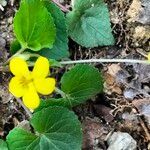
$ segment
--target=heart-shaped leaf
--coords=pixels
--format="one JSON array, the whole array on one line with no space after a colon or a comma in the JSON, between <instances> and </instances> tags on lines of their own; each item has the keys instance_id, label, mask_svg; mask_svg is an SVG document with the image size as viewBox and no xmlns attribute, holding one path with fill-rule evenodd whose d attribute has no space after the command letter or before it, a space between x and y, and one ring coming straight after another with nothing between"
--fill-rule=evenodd
<instances>
[{"instance_id":1,"label":"heart-shaped leaf","mask_svg":"<svg viewBox=\"0 0 150 150\"><path fill-rule=\"evenodd\" d=\"M85 65L79 64L81 65L77 65L69 71L64 74L61 80L61 88L64 93L66 93L67 97L66 97L65 101L68 101L69 104L73 106L75 106L81 103L82 103L88 99L91 98L103 90L103 81L101 73L94 67L89 65Z\"/></svg>"},{"instance_id":2,"label":"heart-shaped leaf","mask_svg":"<svg viewBox=\"0 0 150 150\"><path fill-rule=\"evenodd\" d=\"M70 37L79 44L85 47L93 47L109 45L113 45L114 43L114 39L112 33L111 26L110 22L108 9L106 5L103 1L104 0L75 0L73 4L73 10L67 14L67 18L68 30Z\"/></svg>"},{"instance_id":3,"label":"heart-shaped leaf","mask_svg":"<svg viewBox=\"0 0 150 150\"><path fill-rule=\"evenodd\" d=\"M14 32L17 38L17 39L23 48L28 48L34 51L38 51L42 49L43 48L52 48L55 38L56 32L54 23L53 19L51 15L43 5L42 1L40 0L22 0L20 6L19 10L16 14L14 20Z\"/></svg>"},{"instance_id":4,"label":"heart-shaped leaf","mask_svg":"<svg viewBox=\"0 0 150 150\"><path fill-rule=\"evenodd\" d=\"M16 150L14 149L21 150L72 150L80 150L81 148L82 136L80 123L74 113L65 108L61 107L49 107L42 109L42 110L35 113L34 114L30 122L34 129L35 130L35 134L31 133L20 128L16 128L10 132L8 136L7 137L7 142L10 150Z\"/></svg>"}]
</instances>

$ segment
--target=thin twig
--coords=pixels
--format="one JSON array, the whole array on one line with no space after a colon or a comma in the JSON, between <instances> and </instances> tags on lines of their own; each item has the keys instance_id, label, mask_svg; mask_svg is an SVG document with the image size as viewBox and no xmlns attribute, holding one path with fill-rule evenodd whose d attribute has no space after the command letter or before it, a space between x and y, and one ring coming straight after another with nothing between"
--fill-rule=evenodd
<instances>
[{"instance_id":1,"label":"thin twig","mask_svg":"<svg viewBox=\"0 0 150 150\"><path fill-rule=\"evenodd\" d=\"M150 142L150 134L144 122L141 118L140 115L138 118L142 128L143 128L144 131L146 135L148 141Z\"/></svg>"},{"instance_id":2,"label":"thin twig","mask_svg":"<svg viewBox=\"0 0 150 150\"><path fill-rule=\"evenodd\" d=\"M143 60L129 59L106 59L102 58L100 59L91 59L83 60L69 61L64 61L60 62L60 64L65 65L74 64L89 63L136 63L145 64L149 64L150 66L150 62L147 60Z\"/></svg>"},{"instance_id":3,"label":"thin twig","mask_svg":"<svg viewBox=\"0 0 150 150\"><path fill-rule=\"evenodd\" d=\"M142 116L137 115L138 117L139 122L145 133L148 141L150 142L150 133L149 133L148 129L145 124L141 117ZM136 113L139 114L139 113L138 109L134 106Z\"/></svg>"},{"instance_id":4,"label":"thin twig","mask_svg":"<svg viewBox=\"0 0 150 150\"><path fill-rule=\"evenodd\" d=\"M32 115L31 111L27 108L26 107L22 102L23 101L19 98L16 98L17 101L22 107L26 112L30 119L32 116Z\"/></svg>"},{"instance_id":5,"label":"thin twig","mask_svg":"<svg viewBox=\"0 0 150 150\"><path fill-rule=\"evenodd\" d=\"M60 4L57 0L52 0L56 5L60 7L60 9L64 12L69 12L69 9L68 9L64 6Z\"/></svg>"},{"instance_id":6,"label":"thin twig","mask_svg":"<svg viewBox=\"0 0 150 150\"><path fill-rule=\"evenodd\" d=\"M84 60L68 61L63 61L59 63L62 65L68 65L75 64L90 63L129 63L133 64L131 63L136 64L136 63L150 65L150 62L147 60L138 60L132 59L134 60L130 59L106 59L100 58L102 59L90 59ZM4 67L5 66L0 66L0 72L9 72L9 70L8 66ZM35 63L31 64L33 63L29 63L30 65L28 66L33 66L34 64Z\"/></svg>"},{"instance_id":7,"label":"thin twig","mask_svg":"<svg viewBox=\"0 0 150 150\"><path fill-rule=\"evenodd\" d=\"M137 52L144 57L147 58L147 54L142 51L138 49L135 51Z\"/></svg>"},{"instance_id":8,"label":"thin twig","mask_svg":"<svg viewBox=\"0 0 150 150\"><path fill-rule=\"evenodd\" d=\"M0 8L3 12L4 10L4 9L2 5L0 3Z\"/></svg>"},{"instance_id":9,"label":"thin twig","mask_svg":"<svg viewBox=\"0 0 150 150\"><path fill-rule=\"evenodd\" d=\"M15 1L16 0L11 0L11 6L13 6Z\"/></svg>"},{"instance_id":10,"label":"thin twig","mask_svg":"<svg viewBox=\"0 0 150 150\"><path fill-rule=\"evenodd\" d=\"M9 58L4 64L4 66L8 64L10 60L20 54L25 51L25 48L20 49L17 53L16 53Z\"/></svg>"}]
</instances>

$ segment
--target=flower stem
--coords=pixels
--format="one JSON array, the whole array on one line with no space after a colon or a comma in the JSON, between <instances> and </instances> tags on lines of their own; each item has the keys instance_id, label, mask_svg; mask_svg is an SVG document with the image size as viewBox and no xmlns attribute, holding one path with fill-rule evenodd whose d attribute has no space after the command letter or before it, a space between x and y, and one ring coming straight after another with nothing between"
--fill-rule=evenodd
<instances>
[{"instance_id":1,"label":"flower stem","mask_svg":"<svg viewBox=\"0 0 150 150\"><path fill-rule=\"evenodd\" d=\"M142 60L130 59L106 59L103 58L99 59L91 59L83 60L69 61L64 61L60 62L60 64L65 65L74 64L89 63L135 63L146 64L150 64L150 62L146 60Z\"/></svg>"},{"instance_id":2,"label":"flower stem","mask_svg":"<svg viewBox=\"0 0 150 150\"><path fill-rule=\"evenodd\" d=\"M23 48L21 49L13 55L3 64L4 66L8 64L10 60L20 54L25 51L25 48Z\"/></svg>"},{"instance_id":3,"label":"flower stem","mask_svg":"<svg viewBox=\"0 0 150 150\"><path fill-rule=\"evenodd\" d=\"M128 59L105 59L101 58L103 59L90 59L84 60L68 61L61 61L60 64L63 65L79 64L86 63L130 63L137 64L135 63L139 64L137 63L141 64L145 64L150 65L150 62L148 60L144 60ZM0 66L0 72L5 71L3 72L8 72L9 70L8 66L4 66L8 64L8 62L16 55L11 56L13 57L10 57L8 61L7 60L7 64L6 61L3 66ZM32 66L34 66L34 63L29 63L30 68ZM33 56L37 57L40 55L35 55Z\"/></svg>"},{"instance_id":4,"label":"flower stem","mask_svg":"<svg viewBox=\"0 0 150 150\"><path fill-rule=\"evenodd\" d=\"M30 57L40 57L42 55L36 54L30 54Z\"/></svg>"},{"instance_id":5,"label":"flower stem","mask_svg":"<svg viewBox=\"0 0 150 150\"><path fill-rule=\"evenodd\" d=\"M32 114L28 108L25 108L27 107L23 104L21 99L17 98L16 99L17 101L22 107L26 112L30 119L32 116Z\"/></svg>"},{"instance_id":6,"label":"flower stem","mask_svg":"<svg viewBox=\"0 0 150 150\"><path fill-rule=\"evenodd\" d=\"M64 98L66 97L66 94L61 90L56 87L55 88L55 92L61 95L63 99Z\"/></svg>"}]
</instances>

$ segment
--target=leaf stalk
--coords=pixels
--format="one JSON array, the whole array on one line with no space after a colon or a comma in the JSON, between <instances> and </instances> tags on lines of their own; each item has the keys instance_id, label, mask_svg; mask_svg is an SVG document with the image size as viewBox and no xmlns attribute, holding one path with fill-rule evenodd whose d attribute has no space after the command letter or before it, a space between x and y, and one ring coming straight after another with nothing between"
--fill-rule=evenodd
<instances>
[{"instance_id":1,"label":"leaf stalk","mask_svg":"<svg viewBox=\"0 0 150 150\"><path fill-rule=\"evenodd\" d=\"M108 59L103 58L99 59L92 59L82 60L68 61L61 61L60 64L63 65L79 64L86 63L128 63L137 64L135 63L144 64L149 64L150 66L150 62L148 60L144 60L130 59Z\"/></svg>"}]
</instances>

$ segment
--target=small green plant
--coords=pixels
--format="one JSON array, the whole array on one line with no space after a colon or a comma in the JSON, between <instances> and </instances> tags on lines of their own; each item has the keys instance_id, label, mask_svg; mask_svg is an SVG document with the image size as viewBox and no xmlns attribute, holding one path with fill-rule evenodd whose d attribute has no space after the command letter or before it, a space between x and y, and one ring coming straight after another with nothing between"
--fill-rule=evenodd
<instances>
[{"instance_id":1,"label":"small green plant","mask_svg":"<svg viewBox=\"0 0 150 150\"><path fill-rule=\"evenodd\" d=\"M60 82L61 84L61 89L55 88L55 79L47 77L49 73L49 67L48 60L43 57L39 57L35 64L32 72L28 71L27 63L23 59L18 57L13 57L10 62L10 69L15 76L11 80L9 85L9 89L12 94L16 97L23 97L23 102L26 107L33 111L34 110L33 116L31 117L30 122L31 126L34 128L34 132L32 134L31 132L19 127L14 128L6 137L6 143L3 141L0 147L8 146L8 149L12 150L21 149L19 150L32 149L38 149L42 150L49 149L57 150L59 149L63 150L80 149L82 141L82 134L80 122L78 120L76 115L72 111L68 110L84 102L88 99L94 96L98 93L102 91L103 87L103 83L101 75L97 69L89 65L77 65L63 75ZM51 94L54 90L62 97L58 98L52 98L41 100L39 98L38 93L45 95Z\"/></svg>"},{"instance_id":2,"label":"small green plant","mask_svg":"<svg viewBox=\"0 0 150 150\"><path fill-rule=\"evenodd\" d=\"M10 50L12 57L9 58L0 69L2 71L9 65L10 70L14 76L9 83L9 90L17 99L22 97L23 103L21 102L30 117L29 122L33 129L31 132L21 127L16 127L6 136L6 141L0 140L0 149L5 150L80 150L82 142L82 132L81 125L77 117L71 109L71 108L76 106L95 96L99 93L103 91L103 81L102 76L98 69L90 65L84 64L79 64L71 67L69 71L65 72L61 78L60 82L56 81L55 77L50 77L49 67L61 67L66 64L97 62L132 62L136 63L141 62L138 60L127 60L115 59L111 60L107 59L100 59L69 61L57 61L69 57L68 44L68 35L76 42L82 46L87 47L94 47L114 44L114 39L111 30L108 9L105 3L101 0L79 0L73 1L73 10L67 13L66 18L64 14L53 2L41 0L21 0L19 9L14 18L14 32L16 39L12 42ZM57 93L49 98L45 99L39 98L43 95L48 95L53 93L53 92ZM147 63L147 61L140 61L143 63ZM150 59L149 54L147 59Z\"/></svg>"},{"instance_id":3,"label":"small green plant","mask_svg":"<svg viewBox=\"0 0 150 150\"><path fill-rule=\"evenodd\" d=\"M54 3L46 1L34 0L22 0L19 9L14 18L14 33L16 38L11 45L11 52L12 56L5 64L6 66L9 62L9 67L14 76L9 83L9 91L17 98L22 97L24 105L28 108L33 111L33 117L30 113L30 125L33 127L34 131L28 131L20 127L15 128L6 136L6 142L1 140L0 149L17 150L33 149L48 150L77 150L81 149L82 139L82 132L80 123L76 115L71 110L71 108L84 102L103 90L103 81L100 72L95 68L89 65L76 65L63 75L60 82L61 90L56 86L59 85L55 79L49 77L49 65L52 67L56 66L62 67L56 60L68 57L69 56L68 45L68 39L66 19L63 13ZM50 94L55 91L60 98L39 99L39 94L46 95ZM32 71L28 69L28 66L34 66ZM34 57L38 57L39 58L35 61Z\"/></svg>"}]
</instances>

